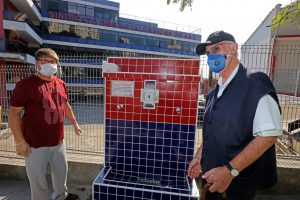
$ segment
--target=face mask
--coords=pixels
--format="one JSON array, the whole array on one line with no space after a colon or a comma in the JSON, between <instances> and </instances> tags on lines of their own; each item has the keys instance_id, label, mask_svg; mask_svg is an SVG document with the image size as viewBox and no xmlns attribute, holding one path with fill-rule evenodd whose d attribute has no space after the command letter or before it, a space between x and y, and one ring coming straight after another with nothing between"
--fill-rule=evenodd
<instances>
[{"instance_id":1,"label":"face mask","mask_svg":"<svg viewBox=\"0 0 300 200\"><path fill-rule=\"evenodd\" d=\"M208 63L210 69L215 73L217 73L221 71L225 68L227 56L224 54L213 53L209 53L208 55L208 59L207 63Z\"/></svg>"},{"instance_id":2,"label":"face mask","mask_svg":"<svg viewBox=\"0 0 300 200\"><path fill-rule=\"evenodd\" d=\"M54 75L57 71L57 64L46 63L39 66L42 68L39 70L39 74L40 73L45 76L50 77Z\"/></svg>"}]
</instances>

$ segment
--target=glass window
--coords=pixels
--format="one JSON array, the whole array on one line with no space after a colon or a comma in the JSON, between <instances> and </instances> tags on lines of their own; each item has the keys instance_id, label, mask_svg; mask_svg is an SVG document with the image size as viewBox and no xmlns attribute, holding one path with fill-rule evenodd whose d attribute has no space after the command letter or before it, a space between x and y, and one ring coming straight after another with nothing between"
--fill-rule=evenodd
<instances>
[{"instance_id":1,"label":"glass window","mask_svg":"<svg viewBox=\"0 0 300 200\"><path fill-rule=\"evenodd\" d=\"M85 6L79 6L78 4L77 8L77 12L78 10L77 14L84 15L85 15Z\"/></svg>"},{"instance_id":2,"label":"glass window","mask_svg":"<svg viewBox=\"0 0 300 200\"><path fill-rule=\"evenodd\" d=\"M81 26L76 26L76 34L80 36L81 38L85 38L86 37L85 32L85 28Z\"/></svg>"},{"instance_id":3,"label":"glass window","mask_svg":"<svg viewBox=\"0 0 300 200\"><path fill-rule=\"evenodd\" d=\"M50 34L53 33L58 33L59 32L58 23L50 22L49 26L49 30Z\"/></svg>"},{"instance_id":4,"label":"glass window","mask_svg":"<svg viewBox=\"0 0 300 200\"><path fill-rule=\"evenodd\" d=\"M98 40L100 39L100 33L99 29L95 29L95 39Z\"/></svg>"},{"instance_id":5,"label":"glass window","mask_svg":"<svg viewBox=\"0 0 300 200\"><path fill-rule=\"evenodd\" d=\"M93 8L95 9L94 12L94 16L97 18L103 19L102 18L103 9L97 7Z\"/></svg>"},{"instance_id":6,"label":"glass window","mask_svg":"<svg viewBox=\"0 0 300 200\"><path fill-rule=\"evenodd\" d=\"M59 4L58 8L60 12L67 13L68 11L68 6L67 2L61 1Z\"/></svg>"},{"instance_id":7,"label":"glass window","mask_svg":"<svg viewBox=\"0 0 300 200\"><path fill-rule=\"evenodd\" d=\"M144 37L140 36L135 36L134 39L134 43L137 45L144 45Z\"/></svg>"},{"instance_id":8,"label":"glass window","mask_svg":"<svg viewBox=\"0 0 300 200\"><path fill-rule=\"evenodd\" d=\"M159 48L166 48L166 41L162 40L160 41L159 42Z\"/></svg>"},{"instance_id":9,"label":"glass window","mask_svg":"<svg viewBox=\"0 0 300 200\"><path fill-rule=\"evenodd\" d=\"M58 11L59 5L57 1L49 1L48 4L48 9L51 11Z\"/></svg>"},{"instance_id":10,"label":"glass window","mask_svg":"<svg viewBox=\"0 0 300 200\"><path fill-rule=\"evenodd\" d=\"M111 41L111 37L112 33L108 31L104 30L102 34L102 37L101 37L103 41L111 42L109 41Z\"/></svg>"},{"instance_id":11,"label":"glass window","mask_svg":"<svg viewBox=\"0 0 300 200\"><path fill-rule=\"evenodd\" d=\"M70 30L70 25L66 24L61 24L60 22L59 27L59 31L60 33L65 32L69 32Z\"/></svg>"},{"instance_id":12,"label":"glass window","mask_svg":"<svg viewBox=\"0 0 300 200\"><path fill-rule=\"evenodd\" d=\"M86 15L89 16L94 17L94 7L87 6L86 9Z\"/></svg>"},{"instance_id":13,"label":"glass window","mask_svg":"<svg viewBox=\"0 0 300 200\"><path fill-rule=\"evenodd\" d=\"M86 38L89 39L95 39L95 32L93 28L86 27L85 31L86 29Z\"/></svg>"},{"instance_id":14,"label":"glass window","mask_svg":"<svg viewBox=\"0 0 300 200\"><path fill-rule=\"evenodd\" d=\"M77 14L77 11L76 4L70 3L68 3L68 13L72 13Z\"/></svg>"},{"instance_id":15,"label":"glass window","mask_svg":"<svg viewBox=\"0 0 300 200\"><path fill-rule=\"evenodd\" d=\"M154 47L158 47L159 45L157 44L159 44L158 40L152 37L147 37L145 40L145 45L147 46Z\"/></svg>"}]
</instances>

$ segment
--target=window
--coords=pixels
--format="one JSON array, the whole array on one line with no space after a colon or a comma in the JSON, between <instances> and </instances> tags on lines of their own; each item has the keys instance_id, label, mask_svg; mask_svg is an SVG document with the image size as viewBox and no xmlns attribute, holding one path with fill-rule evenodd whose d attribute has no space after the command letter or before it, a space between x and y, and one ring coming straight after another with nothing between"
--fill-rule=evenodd
<instances>
[{"instance_id":1,"label":"window","mask_svg":"<svg viewBox=\"0 0 300 200\"><path fill-rule=\"evenodd\" d=\"M111 41L111 35L112 33L108 31L104 30L103 31L101 39L102 37L102 41L109 42Z\"/></svg>"},{"instance_id":2,"label":"window","mask_svg":"<svg viewBox=\"0 0 300 200\"><path fill-rule=\"evenodd\" d=\"M49 26L49 30L50 34L53 33L58 33L58 28L59 30L58 25L58 23L50 22Z\"/></svg>"},{"instance_id":3,"label":"window","mask_svg":"<svg viewBox=\"0 0 300 200\"><path fill-rule=\"evenodd\" d=\"M68 3L68 13L72 13L77 14L77 11L76 4Z\"/></svg>"},{"instance_id":4,"label":"window","mask_svg":"<svg viewBox=\"0 0 300 200\"><path fill-rule=\"evenodd\" d=\"M58 28L59 26L58 32L62 34L63 35L64 35L70 31L70 25L66 24L59 24Z\"/></svg>"},{"instance_id":5,"label":"window","mask_svg":"<svg viewBox=\"0 0 300 200\"><path fill-rule=\"evenodd\" d=\"M159 41L153 38L154 37L149 37L145 39L145 45L151 47L158 47L159 42L157 42Z\"/></svg>"},{"instance_id":6,"label":"window","mask_svg":"<svg viewBox=\"0 0 300 200\"><path fill-rule=\"evenodd\" d=\"M49 1L48 3L48 7L49 11L58 11L59 5L57 1L51 0L53 1Z\"/></svg>"},{"instance_id":7,"label":"window","mask_svg":"<svg viewBox=\"0 0 300 200\"><path fill-rule=\"evenodd\" d=\"M94 17L94 7L87 6L86 9L86 16L89 16Z\"/></svg>"},{"instance_id":8,"label":"window","mask_svg":"<svg viewBox=\"0 0 300 200\"><path fill-rule=\"evenodd\" d=\"M61 1L58 7L59 11L63 13L67 13L68 11L68 6L67 2Z\"/></svg>"},{"instance_id":9,"label":"window","mask_svg":"<svg viewBox=\"0 0 300 200\"><path fill-rule=\"evenodd\" d=\"M80 36L81 38L85 38L86 37L85 32L85 28L80 26L76 26L76 34Z\"/></svg>"},{"instance_id":10,"label":"window","mask_svg":"<svg viewBox=\"0 0 300 200\"><path fill-rule=\"evenodd\" d=\"M99 29L95 29L95 38L96 40L100 40L100 33Z\"/></svg>"},{"instance_id":11,"label":"window","mask_svg":"<svg viewBox=\"0 0 300 200\"><path fill-rule=\"evenodd\" d=\"M95 39L95 32L93 28L86 27L85 29L86 33L86 38L89 39Z\"/></svg>"},{"instance_id":12,"label":"window","mask_svg":"<svg viewBox=\"0 0 300 200\"><path fill-rule=\"evenodd\" d=\"M85 6L79 6L78 4L77 9L77 14L84 15L85 15Z\"/></svg>"},{"instance_id":13,"label":"window","mask_svg":"<svg viewBox=\"0 0 300 200\"><path fill-rule=\"evenodd\" d=\"M93 8L95 9L94 12L94 16L97 18L103 19L102 18L103 9L97 7Z\"/></svg>"}]
</instances>

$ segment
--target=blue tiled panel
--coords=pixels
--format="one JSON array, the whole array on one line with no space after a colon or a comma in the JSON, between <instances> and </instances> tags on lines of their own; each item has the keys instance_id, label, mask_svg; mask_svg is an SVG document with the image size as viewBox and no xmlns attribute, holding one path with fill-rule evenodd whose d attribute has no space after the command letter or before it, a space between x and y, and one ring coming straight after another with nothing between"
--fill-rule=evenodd
<instances>
[{"instance_id":1,"label":"blue tiled panel","mask_svg":"<svg viewBox=\"0 0 300 200\"><path fill-rule=\"evenodd\" d=\"M150 175L159 177L162 180L167 180L171 177L178 177L185 178L187 166L193 155L194 148L195 126L191 125L171 124L157 123L133 121L112 120L108 119L106 120L105 141L105 165L113 168L111 169L125 174L136 173L140 176L148 176Z\"/></svg>"},{"instance_id":2,"label":"blue tiled panel","mask_svg":"<svg viewBox=\"0 0 300 200\"><path fill-rule=\"evenodd\" d=\"M141 199L145 200L148 199L159 200L163 199L167 199L194 200L198 200L198 192L193 193L193 188L197 188L196 187L195 181L189 181L189 183L184 179L180 179L164 181L158 181L151 183L147 182L147 179L141 179L134 174L128 175L120 174L112 171L111 168L106 166L102 170L95 180L93 184L93 199L97 200L110 199L108 200L115 199L117 200L122 199Z\"/></svg>"}]
</instances>

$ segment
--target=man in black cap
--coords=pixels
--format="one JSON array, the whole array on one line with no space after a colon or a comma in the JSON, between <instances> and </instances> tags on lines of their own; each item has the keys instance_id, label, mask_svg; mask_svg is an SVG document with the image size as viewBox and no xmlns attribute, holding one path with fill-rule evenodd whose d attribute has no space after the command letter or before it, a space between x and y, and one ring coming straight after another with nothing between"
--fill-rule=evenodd
<instances>
[{"instance_id":1,"label":"man in black cap","mask_svg":"<svg viewBox=\"0 0 300 200\"><path fill-rule=\"evenodd\" d=\"M218 31L209 35L206 42L199 44L195 50L198 55L207 55L209 68L215 73L219 73L220 77L216 86L208 94L206 100L206 108L203 126L203 142L198 149L188 168L188 177L193 178L198 177L201 172L203 183L209 188L205 199L212 200L222 199L225 195L228 200L253 200L258 189L269 187L275 184L277 180L275 145L277 138L282 132L279 101L274 87L268 76L261 72L254 72L244 67L238 60L238 46L233 36L223 31Z\"/></svg>"}]
</instances>

